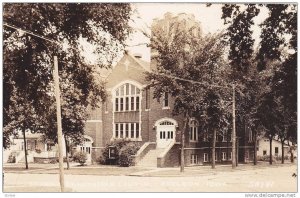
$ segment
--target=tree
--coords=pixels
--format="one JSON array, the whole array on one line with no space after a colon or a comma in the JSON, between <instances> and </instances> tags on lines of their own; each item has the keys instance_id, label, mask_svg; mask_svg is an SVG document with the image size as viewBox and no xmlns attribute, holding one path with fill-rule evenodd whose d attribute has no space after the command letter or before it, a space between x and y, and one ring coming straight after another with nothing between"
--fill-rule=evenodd
<instances>
[{"instance_id":1,"label":"tree","mask_svg":"<svg viewBox=\"0 0 300 198\"><path fill-rule=\"evenodd\" d=\"M229 62L229 66L231 70L232 83L242 88L236 95L236 113L237 117L236 119L237 131L242 131L245 127L247 121L245 120L247 116L250 112L248 106L249 102L245 96L245 90L247 89L244 84L249 84L247 76L252 65L251 60L253 55L253 51L254 39L252 38L253 30L251 29L254 24L254 17L258 15L260 10L256 6L255 4L247 4L243 5L233 4L225 4L222 8L222 19L224 20L224 24L228 25L225 35L225 40L229 47L229 52L228 56ZM232 141L233 149L233 158L237 158L235 156L237 152L234 148L236 144L236 140L234 137ZM233 169L236 165L233 159L232 163Z\"/></svg>"},{"instance_id":2,"label":"tree","mask_svg":"<svg viewBox=\"0 0 300 198\"><path fill-rule=\"evenodd\" d=\"M56 140L56 119L53 92L52 62L54 54L59 56L59 72L62 94L62 118L64 135L74 141L81 140L84 132L84 124L87 117L87 106L96 107L100 100L105 100L106 95L103 84L97 75L101 67L109 67L122 50L126 39L131 30L128 23L131 12L130 4L122 3L114 4L48 3L5 3L4 8L4 15L3 20L5 25L4 38L4 66L3 84L5 97L3 110L4 114L4 147L6 148L10 145L8 140L14 129L21 128L26 122L25 130L44 133L49 137ZM96 64L92 64L83 56L81 39L98 46L93 50L98 58ZM24 111L28 106L32 107L33 115L21 117L18 114L25 115ZM22 98L23 102L14 102L14 95L17 99ZM40 118L41 122L37 123L32 116ZM31 126L34 122L36 126L34 131Z\"/></svg>"},{"instance_id":3,"label":"tree","mask_svg":"<svg viewBox=\"0 0 300 198\"><path fill-rule=\"evenodd\" d=\"M215 160L216 152L215 154L216 142L216 136L218 135L222 135L228 133L230 113L229 106L223 98L227 96L224 93L224 91L220 91L220 88L216 89L217 88L207 88L206 92L202 94L204 98L203 102L203 105L199 108L201 108L201 112L197 112L198 116L198 118L200 121L200 125L202 125L202 130L206 131L211 133L207 134L211 141L212 145L212 157L211 155L212 163L212 167L214 170L215 166Z\"/></svg>"},{"instance_id":4,"label":"tree","mask_svg":"<svg viewBox=\"0 0 300 198\"><path fill-rule=\"evenodd\" d=\"M156 29L156 27L152 28L151 47L154 55L153 60L156 64L156 71L146 73L146 79L154 90L154 98L159 100L166 91L174 98L174 103L173 114L183 116L184 120L182 131L181 158L181 171L184 171L184 140L188 132L188 123L191 117L198 118L204 125L208 132L213 134L212 142L213 152L215 149L215 142L216 134L220 129L220 122L223 122L223 119L217 119L223 116L226 106L224 100L220 95L223 91L220 85L225 83L224 75L227 75L224 65L225 62L223 58L224 48L223 44L220 39L221 35L210 35L202 37L196 23L191 26L181 26L185 23L178 21L170 21L169 26L165 27L168 31L162 31L163 27ZM215 157L213 155L212 159L213 169Z\"/></svg>"},{"instance_id":5,"label":"tree","mask_svg":"<svg viewBox=\"0 0 300 198\"><path fill-rule=\"evenodd\" d=\"M258 71L262 71L262 70L266 69L266 62L269 60L281 60L281 55L280 48L284 43L285 39L284 41L283 35L286 30L285 31L285 26L287 18L286 13L287 15L286 10L289 6L288 4L269 4L271 5L266 5L269 11L269 15L260 26L262 30L262 32L260 36L261 39L258 54L257 52L257 57L258 61L257 66Z\"/></svg>"},{"instance_id":6,"label":"tree","mask_svg":"<svg viewBox=\"0 0 300 198\"><path fill-rule=\"evenodd\" d=\"M278 102L277 116L281 117L280 124L277 134L281 142L283 149L284 142L291 139L296 136L296 130L295 126L297 122L296 120L297 114L296 109L297 99L296 95L297 91L297 79L296 75L297 69L297 47L295 43L297 27L296 24L297 19L296 18L297 13L296 5L290 4L282 4L278 5L265 5L269 10L269 17L265 20L261 26L262 28L261 41L258 56L258 69L261 70L266 69L265 64L270 60L277 60L281 62L273 70L273 74L270 79L270 91L267 97L274 97L274 100ZM284 156L282 152L282 163L284 163ZM292 37L288 40L286 35L290 35ZM288 49L285 48L286 45Z\"/></svg>"},{"instance_id":7,"label":"tree","mask_svg":"<svg viewBox=\"0 0 300 198\"><path fill-rule=\"evenodd\" d=\"M295 109L296 102L295 98L296 61L289 67L283 66L285 63L295 59L297 53L296 40L296 31L297 33L296 21L297 9L295 4L246 4L242 5L232 4L225 4L222 8L224 22L230 26L227 29L228 42L230 46L229 59L232 61L235 72L239 73L234 76L234 80L239 77L249 76L243 66L247 68L255 63L259 72L258 78L264 79L264 75L269 72L261 72L267 69L267 65L276 61L284 64L277 64L278 68L270 71L274 73L280 67L281 75L272 75L269 79L272 83L258 87L263 90L257 93L255 101L260 102L269 101L273 98L277 103L272 105L279 108L272 113L277 113L273 120L275 121L284 115L295 120L291 115L295 115ZM253 20L260 12L260 7L266 7L270 15L260 25L261 29L260 42L255 60L249 61L253 55L253 46L254 40L252 36L251 26L254 25ZM267 119L263 119L265 122L256 117L259 113L262 117L264 112L258 113L257 108L263 109L267 108L259 104L248 108L242 108L247 110L243 114L239 113L240 116L245 116L253 129L257 129L261 126L269 128L270 123ZM283 59L283 48L287 46L294 52L287 52L288 58ZM291 100L286 103L293 108L285 108L285 103L280 100ZM264 92L263 89L270 87L272 87L268 93ZM292 87L286 90L282 89L288 84ZM267 130L270 136L275 136L274 132ZM243 104L249 104L249 101L241 103L243 107L248 107ZM277 125L276 129L282 129L286 127ZM255 81L263 84L265 83L258 79ZM277 130L277 133L281 133L285 136L283 131ZM245 93L246 96L252 93L251 87L249 93ZM292 35L289 40L286 35ZM290 112L283 114L282 110ZM280 122L286 126L290 124ZM255 139L258 134L255 130ZM280 80L276 82L273 77ZM278 87L278 82L283 85ZM282 95L275 95L280 92ZM271 123L275 125L279 123ZM270 148L272 142L270 140ZM291 82L295 83L292 86Z\"/></svg>"},{"instance_id":8,"label":"tree","mask_svg":"<svg viewBox=\"0 0 300 198\"><path fill-rule=\"evenodd\" d=\"M258 15L260 10L257 8L255 4L246 4L244 9L241 5L233 4L225 4L222 8L222 19L224 20L224 24L228 24L229 25L226 32L226 40L229 45L229 53L228 57L230 61L230 67L232 67L233 79L239 83L240 78L248 71L251 62L250 61L254 50L253 49L254 40L252 37L253 31L251 28L254 23L253 18Z\"/></svg>"}]
</instances>

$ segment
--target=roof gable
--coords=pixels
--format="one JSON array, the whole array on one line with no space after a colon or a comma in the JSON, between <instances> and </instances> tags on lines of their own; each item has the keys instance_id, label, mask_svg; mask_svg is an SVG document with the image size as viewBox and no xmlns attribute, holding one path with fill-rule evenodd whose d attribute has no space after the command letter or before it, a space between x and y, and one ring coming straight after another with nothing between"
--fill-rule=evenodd
<instances>
[{"instance_id":1,"label":"roof gable","mask_svg":"<svg viewBox=\"0 0 300 198\"><path fill-rule=\"evenodd\" d=\"M150 71L150 63L135 57L131 54L125 53L124 55L111 71L105 80L106 80L107 88L110 88L123 81L128 80L133 80L138 82L142 84L144 83L144 72L149 71Z\"/></svg>"}]
</instances>

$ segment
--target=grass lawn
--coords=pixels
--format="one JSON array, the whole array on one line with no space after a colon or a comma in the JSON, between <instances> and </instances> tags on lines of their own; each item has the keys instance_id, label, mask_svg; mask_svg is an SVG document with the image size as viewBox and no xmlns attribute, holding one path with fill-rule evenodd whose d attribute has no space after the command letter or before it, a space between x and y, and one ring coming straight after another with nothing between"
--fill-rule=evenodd
<instances>
[{"instance_id":1,"label":"grass lawn","mask_svg":"<svg viewBox=\"0 0 300 198\"><path fill-rule=\"evenodd\" d=\"M128 175L132 173L141 171L150 170L146 168L136 167L126 167L108 166L94 165L90 165L88 166L79 166L71 167L68 171L65 167L64 172L64 174L85 175L92 175L113 176L117 176ZM58 174L59 170L58 165L55 166L57 167L45 167L44 169L41 167L29 167L28 171L25 168L21 167L5 167L3 168L4 172L13 172L24 173L45 174Z\"/></svg>"},{"instance_id":2,"label":"grass lawn","mask_svg":"<svg viewBox=\"0 0 300 198\"><path fill-rule=\"evenodd\" d=\"M143 175L143 176L154 177L170 177L175 176L173 177L182 176L187 176L187 177L199 175L199 176L210 175L215 175L221 173L229 172L242 171L254 170L265 169L283 167L283 166L288 167L292 167L296 165L294 164L289 163L285 164L278 164L269 165L268 163L260 162L255 166L252 164L239 164L234 170L230 165L226 166L219 166L217 164L215 169L211 169L211 166L197 166L185 167L185 169L183 173L181 173L179 168L169 169L164 170L164 168L160 169L161 170L151 172L151 171L144 174Z\"/></svg>"},{"instance_id":3,"label":"grass lawn","mask_svg":"<svg viewBox=\"0 0 300 198\"><path fill-rule=\"evenodd\" d=\"M84 175L93 175L112 176L117 176L128 175L135 172L146 170L148 170L149 169L144 169L133 167L116 167L118 168L112 167L108 167L102 168L104 167L98 168L87 168L81 167L83 168L75 167L77 168L71 167L69 170L65 169L64 172L65 174ZM58 173L58 169L53 169L49 170L42 170L34 171L34 173L36 173L53 174Z\"/></svg>"},{"instance_id":4,"label":"grass lawn","mask_svg":"<svg viewBox=\"0 0 300 198\"><path fill-rule=\"evenodd\" d=\"M25 166L23 167L3 167L3 170L6 172L14 172L18 171L22 172L22 171L26 172L28 171L41 169L38 167L30 167L29 165L29 169L26 169Z\"/></svg>"}]
</instances>

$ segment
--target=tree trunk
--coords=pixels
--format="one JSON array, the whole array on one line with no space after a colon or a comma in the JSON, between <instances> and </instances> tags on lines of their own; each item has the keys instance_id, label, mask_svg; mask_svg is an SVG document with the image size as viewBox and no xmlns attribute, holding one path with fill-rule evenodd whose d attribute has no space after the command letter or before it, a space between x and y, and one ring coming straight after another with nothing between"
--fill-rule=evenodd
<instances>
[{"instance_id":1,"label":"tree trunk","mask_svg":"<svg viewBox=\"0 0 300 198\"><path fill-rule=\"evenodd\" d=\"M257 139L256 130L254 133L254 165L257 165Z\"/></svg>"},{"instance_id":2,"label":"tree trunk","mask_svg":"<svg viewBox=\"0 0 300 198\"><path fill-rule=\"evenodd\" d=\"M22 129L23 136L24 146L25 161L26 170L27 168L28 170L28 166L27 153L27 146L26 142L25 129Z\"/></svg>"},{"instance_id":3,"label":"tree trunk","mask_svg":"<svg viewBox=\"0 0 300 198\"><path fill-rule=\"evenodd\" d=\"M238 166L239 158L239 141L238 140L240 139L237 139L236 144L236 166Z\"/></svg>"},{"instance_id":4,"label":"tree trunk","mask_svg":"<svg viewBox=\"0 0 300 198\"><path fill-rule=\"evenodd\" d=\"M213 132L212 148L212 169L215 169L215 154L216 140L216 129L214 129Z\"/></svg>"},{"instance_id":5,"label":"tree trunk","mask_svg":"<svg viewBox=\"0 0 300 198\"><path fill-rule=\"evenodd\" d=\"M291 157L291 163L294 163L294 154L293 151L294 153L293 146L290 147Z\"/></svg>"},{"instance_id":6,"label":"tree trunk","mask_svg":"<svg viewBox=\"0 0 300 198\"><path fill-rule=\"evenodd\" d=\"M284 164L284 140L281 140L281 150L282 148L281 152L282 150L281 155L281 163Z\"/></svg>"},{"instance_id":7,"label":"tree trunk","mask_svg":"<svg viewBox=\"0 0 300 198\"><path fill-rule=\"evenodd\" d=\"M273 140L272 136L270 139L269 137L270 145L270 157L269 164L272 165L272 138Z\"/></svg>"},{"instance_id":8,"label":"tree trunk","mask_svg":"<svg viewBox=\"0 0 300 198\"><path fill-rule=\"evenodd\" d=\"M67 170L71 169L70 168L69 161L69 155L68 157L69 149L69 145L66 135L65 137L65 142L66 156Z\"/></svg>"},{"instance_id":9,"label":"tree trunk","mask_svg":"<svg viewBox=\"0 0 300 198\"><path fill-rule=\"evenodd\" d=\"M232 167L233 169L236 168L236 162L237 164L236 159L236 125L235 121L236 123L235 112L235 84L233 84L233 89L232 106L232 122L233 120L232 127Z\"/></svg>"},{"instance_id":10,"label":"tree trunk","mask_svg":"<svg viewBox=\"0 0 300 198\"><path fill-rule=\"evenodd\" d=\"M185 135L186 127L188 122L188 118L186 116L184 123L183 130L181 132L181 154L180 161L181 159L180 164L180 172L184 172L184 167L185 163L184 156L185 139Z\"/></svg>"}]
</instances>

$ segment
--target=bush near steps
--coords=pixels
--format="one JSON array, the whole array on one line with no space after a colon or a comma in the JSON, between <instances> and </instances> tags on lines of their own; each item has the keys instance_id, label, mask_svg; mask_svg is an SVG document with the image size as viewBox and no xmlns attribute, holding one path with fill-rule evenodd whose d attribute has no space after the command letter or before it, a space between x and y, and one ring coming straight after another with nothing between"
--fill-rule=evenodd
<instances>
[{"instance_id":1,"label":"bush near steps","mask_svg":"<svg viewBox=\"0 0 300 198\"><path fill-rule=\"evenodd\" d=\"M114 140L107 144L104 149L101 155L97 158L97 162L104 165L113 164L125 167L131 166L133 163L132 155L135 155L139 149L141 145L141 143L140 142L136 142L125 139L120 139L122 140ZM109 152L110 148L114 148L115 153L114 155L115 159L109 158Z\"/></svg>"}]
</instances>

